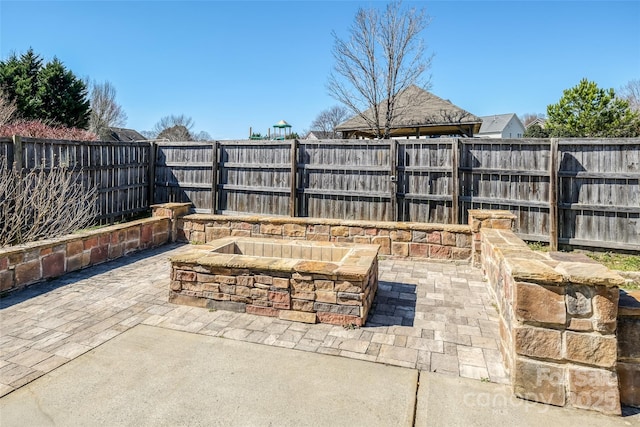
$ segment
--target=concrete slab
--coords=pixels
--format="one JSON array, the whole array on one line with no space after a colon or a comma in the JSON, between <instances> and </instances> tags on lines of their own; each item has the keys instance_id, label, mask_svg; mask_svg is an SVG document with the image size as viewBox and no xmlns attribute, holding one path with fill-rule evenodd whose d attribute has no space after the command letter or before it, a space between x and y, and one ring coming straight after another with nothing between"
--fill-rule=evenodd
<instances>
[{"instance_id":1,"label":"concrete slab","mask_svg":"<svg viewBox=\"0 0 640 427\"><path fill-rule=\"evenodd\" d=\"M350 426L410 426L413 422L418 372L414 370L300 351L206 336L143 325L139 325L0 399L0 423L3 427L33 425L131 425L142 426L181 425L268 425L291 426L313 425Z\"/></svg>"},{"instance_id":2,"label":"concrete slab","mask_svg":"<svg viewBox=\"0 0 640 427\"><path fill-rule=\"evenodd\" d=\"M491 427L511 427L515 425L522 427L537 427L541 426L570 427L579 426L583 427L632 426L640 426L640 414L623 417L606 416L598 413L550 406L515 398L511 393L508 386L497 384L421 371L418 390L415 426L427 426L432 427L441 426L454 427L458 426Z\"/></svg>"}]
</instances>

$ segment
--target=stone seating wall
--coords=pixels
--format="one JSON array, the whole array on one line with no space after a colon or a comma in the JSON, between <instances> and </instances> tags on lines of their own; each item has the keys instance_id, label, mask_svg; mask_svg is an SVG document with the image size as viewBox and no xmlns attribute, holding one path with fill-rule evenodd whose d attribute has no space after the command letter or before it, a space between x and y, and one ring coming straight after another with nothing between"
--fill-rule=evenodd
<instances>
[{"instance_id":1,"label":"stone seating wall","mask_svg":"<svg viewBox=\"0 0 640 427\"><path fill-rule=\"evenodd\" d=\"M153 217L64 236L0 249L0 295L77 270L115 259L133 252L166 244L171 239L171 219L167 217Z\"/></svg>"},{"instance_id":2,"label":"stone seating wall","mask_svg":"<svg viewBox=\"0 0 640 427\"><path fill-rule=\"evenodd\" d=\"M194 243L207 243L223 237L257 237L296 240L343 242L365 244L376 244L380 246L379 254L400 257L415 257L454 261L468 261L471 256L471 230L465 225L432 224L426 223L356 221L314 218L271 217L247 216L230 216L203 214L194 214L185 216L178 220L177 239Z\"/></svg>"}]
</instances>

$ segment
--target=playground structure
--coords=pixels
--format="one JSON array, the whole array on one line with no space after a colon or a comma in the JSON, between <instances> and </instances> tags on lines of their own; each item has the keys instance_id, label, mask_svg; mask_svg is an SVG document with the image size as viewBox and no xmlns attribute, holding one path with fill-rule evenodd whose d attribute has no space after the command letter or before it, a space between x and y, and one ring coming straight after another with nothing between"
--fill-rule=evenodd
<instances>
[{"instance_id":1,"label":"playground structure","mask_svg":"<svg viewBox=\"0 0 640 427\"><path fill-rule=\"evenodd\" d=\"M280 120L279 122L273 125L273 133L271 132L271 128L268 129L266 137L259 133L253 133L251 126L249 132L249 140L284 140L292 134L292 126L284 120Z\"/></svg>"}]
</instances>

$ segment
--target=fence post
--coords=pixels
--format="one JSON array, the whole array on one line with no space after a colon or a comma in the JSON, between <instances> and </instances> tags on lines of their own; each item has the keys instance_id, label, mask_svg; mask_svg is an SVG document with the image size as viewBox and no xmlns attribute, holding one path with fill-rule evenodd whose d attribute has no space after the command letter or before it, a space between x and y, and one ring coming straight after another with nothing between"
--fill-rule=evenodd
<instances>
[{"instance_id":1,"label":"fence post","mask_svg":"<svg viewBox=\"0 0 640 427\"><path fill-rule=\"evenodd\" d=\"M291 154L290 152L291 160L290 185L290 189L289 214L291 217L295 217L297 211L296 207L297 195L297 148L298 141L296 139L292 139L291 144Z\"/></svg>"},{"instance_id":2,"label":"fence post","mask_svg":"<svg viewBox=\"0 0 640 427\"><path fill-rule=\"evenodd\" d=\"M211 204L211 214L216 214L218 207L218 199L217 201L218 193L217 189L218 187L219 163L219 141L214 141L212 145L212 171Z\"/></svg>"},{"instance_id":3,"label":"fence post","mask_svg":"<svg viewBox=\"0 0 640 427\"><path fill-rule=\"evenodd\" d=\"M17 135L13 135L13 168L17 170L17 171L21 171L23 167L23 148L22 143L21 136ZM11 167L9 164L6 166Z\"/></svg>"},{"instance_id":4,"label":"fence post","mask_svg":"<svg viewBox=\"0 0 640 427\"><path fill-rule=\"evenodd\" d=\"M549 182L550 186L549 191L549 236L550 250L553 251L558 251L558 228L559 224L558 217L558 138L551 138L550 143L550 175Z\"/></svg>"},{"instance_id":5,"label":"fence post","mask_svg":"<svg viewBox=\"0 0 640 427\"><path fill-rule=\"evenodd\" d=\"M389 182L390 190L390 211L391 221L399 221L398 215L397 208L398 203L397 198L397 193L398 171L397 165L398 141L394 139L389 141L390 147L390 184Z\"/></svg>"},{"instance_id":6,"label":"fence post","mask_svg":"<svg viewBox=\"0 0 640 427\"><path fill-rule=\"evenodd\" d=\"M459 148L460 146L458 138L454 138L452 142L452 211L452 217L450 222L453 224L457 224L461 219L459 215Z\"/></svg>"},{"instance_id":7,"label":"fence post","mask_svg":"<svg viewBox=\"0 0 640 427\"><path fill-rule=\"evenodd\" d=\"M148 204L151 205L155 204L155 174L156 152L156 145L154 142L150 142L149 146L148 169Z\"/></svg>"}]
</instances>

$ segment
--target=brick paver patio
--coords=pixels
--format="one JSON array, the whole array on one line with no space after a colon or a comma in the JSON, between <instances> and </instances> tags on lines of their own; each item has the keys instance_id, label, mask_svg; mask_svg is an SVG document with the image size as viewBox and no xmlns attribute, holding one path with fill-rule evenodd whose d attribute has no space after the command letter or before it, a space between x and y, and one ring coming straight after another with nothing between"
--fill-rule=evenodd
<instances>
[{"instance_id":1,"label":"brick paver patio","mask_svg":"<svg viewBox=\"0 0 640 427\"><path fill-rule=\"evenodd\" d=\"M366 326L354 329L324 324L302 324L268 317L175 305L167 302L170 266L168 256L189 249L189 245L170 245L159 249L143 252L42 283L0 299L0 396L12 391L137 325L144 324L201 334L340 356L502 383L508 382L497 346L498 332L497 313L480 271L469 266L418 260L382 259L379 265L379 289Z\"/></svg>"}]
</instances>

